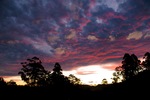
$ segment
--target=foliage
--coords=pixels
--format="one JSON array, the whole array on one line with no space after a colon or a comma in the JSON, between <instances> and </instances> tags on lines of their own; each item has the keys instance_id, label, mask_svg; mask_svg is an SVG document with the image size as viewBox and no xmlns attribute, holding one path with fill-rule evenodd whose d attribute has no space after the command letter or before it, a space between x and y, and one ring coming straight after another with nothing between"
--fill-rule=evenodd
<instances>
[{"instance_id":1,"label":"foliage","mask_svg":"<svg viewBox=\"0 0 150 100\"><path fill-rule=\"evenodd\" d=\"M42 63L40 59L36 57L34 57L30 59L27 59L27 62L22 62L21 64L23 68L19 72L18 74L20 74L22 79L23 80L28 84L26 85L33 86L42 86L57 85L55 86L65 85L70 83L74 85L79 84L81 84L81 80L72 74L71 74L67 77L63 75L61 66L60 65L58 62L56 62L52 71L46 71L42 65ZM123 57L122 58L122 65L115 68L115 72L113 73L113 77L110 79L112 79L112 83L116 83L121 82L130 78L131 78L136 75L140 72L144 70L145 67L148 71L150 68L150 53L148 52L146 52L143 58L145 59L141 64L141 62L135 54L131 54L131 56L129 53L125 53ZM108 84L107 80L105 79L103 79L102 82L102 84Z\"/></svg>"},{"instance_id":2,"label":"foliage","mask_svg":"<svg viewBox=\"0 0 150 100\"><path fill-rule=\"evenodd\" d=\"M56 62L53 69L53 74L60 75L62 75L62 69L59 63L57 62Z\"/></svg>"},{"instance_id":3,"label":"foliage","mask_svg":"<svg viewBox=\"0 0 150 100\"><path fill-rule=\"evenodd\" d=\"M0 77L0 92L1 96L6 98L9 97L4 95L6 95L18 97L18 94L22 96L26 99L30 98L31 96L34 98L42 97L43 99L47 99L48 97L53 98L55 98L55 100L60 100L60 98L66 100L76 100L80 98L85 99L93 99L95 96L97 100L104 97L105 99L110 97L116 99L116 94L122 97L129 99L127 98L132 97L136 98L138 94L138 98L141 97L143 98L147 96L147 97L150 95L147 95L147 90L149 90L150 86L149 78L150 76L150 71L148 65L149 60L147 53L144 57L146 58L145 59L141 64L139 60L133 55L128 55L127 53L126 57L123 57L122 65L118 67L115 68L115 72L113 74L113 83L118 83L119 84L108 84L107 80L104 78L101 85L95 86L81 85L83 84L77 85L76 84L80 83L80 79L79 79L72 74L71 74L67 77L63 76L62 69L59 63L55 63L52 74L49 70L48 72L47 70L45 74L43 78L39 80L36 86L43 85L52 85L49 87L33 87L23 86L25 87L20 86L16 87L8 86L6 85L15 85L15 82L12 80L6 83L2 77ZM139 70L141 66L146 68L148 69L141 72L140 70ZM127 80L119 83L118 82L121 80L121 77ZM67 85L67 88L62 86ZM73 84L75 85L70 85L69 83ZM43 73L44 72L42 70L41 73ZM2 86L6 86L7 87L2 87ZM124 78L129 77L126 79ZM21 72L23 72L22 69ZM43 80L43 81L40 80L44 79ZM130 67L132 68L127 68Z\"/></svg>"},{"instance_id":4,"label":"foliage","mask_svg":"<svg viewBox=\"0 0 150 100\"><path fill-rule=\"evenodd\" d=\"M131 54L131 55L127 53L125 53L123 57L122 66L116 67L115 71L116 71L113 76L115 76L113 78L113 82L117 82L120 77L122 77L122 80L126 80L136 75L140 72L141 68L141 62L135 54Z\"/></svg>"},{"instance_id":5,"label":"foliage","mask_svg":"<svg viewBox=\"0 0 150 100\"><path fill-rule=\"evenodd\" d=\"M144 62L143 60L142 64L148 71L150 68L150 53L148 52L145 53L143 59L144 57Z\"/></svg>"},{"instance_id":6,"label":"foliage","mask_svg":"<svg viewBox=\"0 0 150 100\"><path fill-rule=\"evenodd\" d=\"M60 65L57 61L54 66L53 71L51 75L52 84L58 86L64 85L68 83L68 78L63 75L61 66Z\"/></svg>"},{"instance_id":7,"label":"foliage","mask_svg":"<svg viewBox=\"0 0 150 100\"><path fill-rule=\"evenodd\" d=\"M115 68L115 72L113 73L113 77L110 79L112 79L112 83L117 83L122 81L122 71L120 70L120 66Z\"/></svg>"},{"instance_id":8,"label":"foliage","mask_svg":"<svg viewBox=\"0 0 150 100\"><path fill-rule=\"evenodd\" d=\"M68 77L64 76L62 72L62 69L59 63L57 61L55 64L52 72L50 71L45 70L40 59L36 57L34 57L30 59L27 59L27 62L22 62L21 64L23 68L17 73L21 75L22 80L26 82L28 86L48 86L52 85L59 86L66 85L70 83L70 79L69 81ZM74 76L75 77L71 77L74 78L74 82L76 81L75 85L76 84L80 83L80 80Z\"/></svg>"},{"instance_id":9,"label":"foliage","mask_svg":"<svg viewBox=\"0 0 150 100\"><path fill-rule=\"evenodd\" d=\"M106 84L104 85L108 84L108 82L106 78L102 79L101 85L102 84Z\"/></svg>"},{"instance_id":10,"label":"foliage","mask_svg":"<svg viewBox=\"0 0 150 100\"><path fill-rule=\"evenodd\" d=\"M40 59L36 57L34 57L30 59L27 59L27 62L22 62L21 64L22 66L21 71L18 72L18 74L20 74L23 81L24 81L28 84L26 85L33 86L40 86L46 83L46 81L49 77L50 72L46 71L44 68Z\"/></svg>"},{"instance_id":11,"label":"foliage","mask_svg":"<svg viewBox=\"0 0 150 100\"><path fill-rule=\"evenodd\" d=\"M7 82L7 85L13 86L17 86L16 82L13 80L11 80Z\"/></svg>"},{"instance_id":12,"label":"foliage","mask_svg":"<svg viewBox=\"0 0 150 100\"><path fill-rule=\"evenodd\" d=\"M71 84L78 85L82 83L81 80L74 75L72 74L71 73L68 77L69 80Z\"/></svg>"},{"instance_id":13,"label":"foliage","mask_svg":"<svg viewBox=\"0 0 150 100\"><path fill-rule=\"evenodd\" d=\"M0 86L6 86L7 85L3 77L0 77Z\"/></svg>"}]
</instances>

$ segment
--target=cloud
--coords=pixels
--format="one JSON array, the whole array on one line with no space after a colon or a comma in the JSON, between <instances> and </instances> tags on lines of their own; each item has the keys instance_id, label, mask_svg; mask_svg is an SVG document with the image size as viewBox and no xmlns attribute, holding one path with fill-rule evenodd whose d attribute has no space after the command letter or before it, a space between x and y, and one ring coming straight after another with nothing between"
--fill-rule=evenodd
<instances>
[{"instance_id":1,"label":"cloud","mask_svg":"<svg viewBox=\"0 0 150 100\"><path fill-rule=\"evenodd\" d=\"M96 22L102 24L103 22L103 20L98 18L97 17Z\"/></svg>"},{"instance_id":2,"label":"cloud","mask_svg":"<svg viewBox=\"0 0 150 100\"><path fill-rule=\"evenodd\" d=\"M59 47L55 49L55 52L57 55L61 55L65 53L66 52L64 48Z\"/></svg>"},{"instance_id":3,"label":"cloud","mask_svg":"<svg viewBox=\"0 0 150 100\"><path fill-rule=\"evenodd\" d=\"M49 55L54 54L52 52L53 48L45 41L39 38L33 39L26 37L25 39L25 36L23 40L34 47L34 49L41 51L42 53L51 54Z\"/></svg>"},{"instance_id":4,"label":"cloud","mask_svg":"<svg viewBox=\"0 0 150 100\"><path fill-rule=\"evenodd\" d=\"M133 39L137 40L141 39L142 35L143 36L142 32L138 31L136 31L131 33L127 36L127 40L129 40Z\"/></svg>"},{"instance_id":5,"label":"cloud","mask_svg":"<svg viewBox=\"0 0 150 100\"><path fill-rule=\"evenodd\" d=\"M109 37L110 41L114 41L115 39L115 37L110 35Z\"/></svg>"},{"instance_id":6,"label":"cloud","mask_svg":"<svg viewBox=\"0 0 150 100\"><path fill-rule=\"evenodd\" d=\"M60 37L58 36L53 35L55 36L50 35L52 36L47 36L47 40L51 43L54 43L60 40Z\"/></svg>"},{"instance_id":7,"label":"cloud","mask_svg":"<svg viewBox=\"0 0 150 100\"><path fill-rule=\"evenodd\" d=\"M96 36L90 35L88 35L87 39L92 41L96 41L99 40Z\"/></svg>"},{"instance_id":8,"label":"cloud","mask_svg":"<svg viewBox=\"0 0 150 100\"><path fill-rule=\"evenodd\" d=\"M98 70L99 68L100 70L100 66L96 65L90 65L86 66L82 66L76 69L76 74L81 75L92 74L96 74Z\"/></svg>"},{"instance_id":9,"label":"cloud","mask_svg":"<svg viewBox=\"0 0 150 100\"><path fill-rule=\"evenodd\" d=\"M149 30L145 32L144 38L150 38L150 31Z\"/></svg>"},{"instance_id":10,"label":"cloud","mask_svg":"<svg viewBox=\"0 0 150 100\"><path fill-rule=\"evenodd\" d=\"M143 37L145 38L149 38L150 37L150 33L148 34L147 34Z\"/></svg>"},{"instance_id":11,"label":"cloud","mask_svg":"<svg viewBox=\"0 0 150 100\"><path fill-rule=\"evenodd\" d=\"M76 74L80 75L84 75L95 74L97 72L95 71L86 71L80 70L82 71L77 71Z\"/></svg>"},{"instance_id":12,"label":"cloud","mask_svg":"<svg viewBox=\"0 0 150 100\"><path fill-rule=\"evenodd\" d=\"M12 45L13 44L17 44L22 43L18 40L0 40L0 44L8 44Z\"/></svg>"},{"instance_id":13,"label":"cloud","mask_svg":"<svg viewBox=\"0 0 150 100\"><path fill-rule=\"evenodd\" d=\"M118 0L120 1L116 0L110 0L112 1L108 0L101 0L99 4L98 2L97 5L105 5L110 8L111 8L115 11L117 12L119 8L119 5L125 2L127 0Z\"/></svg>"},{"instance_id":14,"label":"cloud","mask_svg":"<svg viewBox=\"0 0 150 100\"><path fill-rule=\"evenodd\" d=\"M69 33L66 37L66 39L74 39L78 36L75 34L77 34L75 30L73 29L71 29Z\"/></svg>"},{"instance_id":15,"label":"cloud","mask_svg":"<svg viewBox=\"0 0 150 100\"><path fill-rule=\"evenodd\" d=\"M150 10L149 1L145 0L136 0L138 1L130 0L42 0L23 0L19 1L15 0L2 0L0 4L0 58L0 66L2 66L0 69L0 74L11 75L16 75L16 68L18 68L18 63L29 57L36 56L42 59L43 63L47 69L52 69L55 62L60 62L64 70L69 70L83 66L94 65L100 65L105 64L103 68L114 70L117 65L108 66L109 63L113 62L120 63L125 52L134 53L141 57L146 51L150 51L149 44L150 43L149 36L150 38L149 31L144 31L150 29L150 24L149 15ZM82 74L90 74L94 73L92 69L88 70L81 70L77 73Z\"/></svg>"}]
</instances>

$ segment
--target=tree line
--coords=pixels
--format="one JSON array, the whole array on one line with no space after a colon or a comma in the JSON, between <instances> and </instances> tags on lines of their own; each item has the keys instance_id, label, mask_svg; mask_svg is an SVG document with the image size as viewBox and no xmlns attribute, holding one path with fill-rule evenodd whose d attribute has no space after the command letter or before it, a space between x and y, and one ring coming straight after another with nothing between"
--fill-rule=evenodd
<instances>
[{"instance_id":1,"label":"tree line","mask_svg":"<svg viewBox=\"0 0 150 100\"><path fill-rule=\"evenodd\" d=\"M42 86L57 85L57 86L69 84L79 84L81 83L80 79L79 79L72 74L71 73L68 77L63 75L61 66L57 61L54 66L53 71L49 71L44 68L42 64L42 62L39 58L35 57L34 57L30 59L26 59L28 60L26 62L22 62L21 64L22 66L21 71L20 71L17 73L21 75L21 79L26 82L28 86Z\"/></svg>"},{"instance_id":2,"label":"tree line","mask_svg":"<svg viewBox=\"0 0 150 100\"><path fill-rule=\"evenodd\" d=\"M29 59L28 58L25 62L21 62L21 65L22 67L18 73L23 81L25 82L27 86L60 86L75 85L79 85L82 83L80 79L75 76L76 75L71 74L68 76L63 75L61 65L57 62L56 62L52 71L50 71L46 70L42 64L42 62L38 57L34 57ZM115 72L113 74L111 79L113 84L127 80L133 77L139 73L145 70L149 70L150 68L150 53L148 52L146 52L143 57L144 61L140 61L136 55L134 54L125 53L123 57L122 58L122 65L115 68ZM0 85L18 85L12 80L8 81L10 82L4 82L6 81L2 78L4 77L0 77ZM107 84L107 80L103 78L102 83L103 84Z\"/></svg>"},{"instance_id":3,"label":"tree line","mask_svg":"<svg viewBox=\"0 0 150 100\"><path fill-rule=\"evenodd\" d=\"M75 76L76 75L71 74L68 76L63 75L61 66L57 61L54 66L53 71L50 71L46 70L42 64L42 61L37 57L32 57L31 59L27 59L25 62L21 62L22 69L21 67L21 69L18 73L23 81L26 83L26 86L59 86L72 85L76 85L81 84L81 80ZM0 77L0 85L17 85L15 81L11 80L8 82L4 82L6 81L2 78L4 77Z\"/></svg>"}]
</instances>

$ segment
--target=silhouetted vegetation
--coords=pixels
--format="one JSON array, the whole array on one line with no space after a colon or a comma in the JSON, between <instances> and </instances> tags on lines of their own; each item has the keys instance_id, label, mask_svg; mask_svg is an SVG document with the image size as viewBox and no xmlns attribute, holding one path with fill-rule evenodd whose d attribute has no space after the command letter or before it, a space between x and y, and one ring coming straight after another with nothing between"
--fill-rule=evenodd
<instances>
[{"instance_id":1,"label":"silhouetted vegetation","mask_svg":"<svg viewBox=\"0 0 150 100\"><path fill-rule=\"evenodd\" d=\"M143 66L148 70L150 70L150 53L148 52L145 53L143 58L145 59L142 63Z\"/></svg>"},{"instance_id":2,"label":"silhouetted vegetation","mask_svg":"<svg viewBox=\"0 0 150 100\"><path fill-rule=\"evenodd\" d=\"M20 71L18 73L21 77L23 81L27 83L27 85L22 86L18 86L15 81L11 80L7 82L2 78L4 77L0 77L0 94L2 99L4 97L6 100L10 97L15 97L15 99L19 99L20 95L23 99L35 98L39 98L53 100L85 100L99 100L103 98L106 99L120 99L120 97L124 99L130 99L134 98L135 99L140 97L149 99L149 95L150 83L149 79L150 75L150 53L148 52L144 54L143 58L143 62L141 62L135 54L131 54L125 53L122 59L122 65L115 68L115 71L112 76L112 84L108 84L107 80L105 78L102 80L102 84L99 84L96 86L83 85L80 79L75 76L76 75L71 74L68 76L64 76L62 72L63 70L61 66L58 62L56 62L52 71L50 71L46 70L42 64L42 62L39 58L35 57L31 58L32 59L27 59L27 61L21 63L22 67Z\"/></svg>"},{"instance_id":3,"label":"silhouetted vegetation","mask_svg":"<svg viewBox=\"0 0 150 100\"><path fill-rule=\"evenodd\" d=\"M1 78L0 76L0 86L6 86L7 84L2 76Z\"/></svg>"},{"instance_id":4,"label":"silhouetted vegetation","mask_svg":"<svg viewBox=\"0 0 150 100\"><path fill-rule=\"evenodd\" d=\"M7 85L13 86L17 86L16 82L13 80L11 80L7 82Z\"/></svg>"},{"instance_id":5,"label":"silhouetted vegetation","mask_svg":"<svg viewBox=\"0 0 150 100\"><path fill-rule=\"evenodd\" d=\"M39 86L46 85L46 83L48 80L50 72L45 70L40 59L36 57L32 57L34 58L29 59L28 58L26 62L21 62L22 68L20 69L22 70L17 73L21 75L21 79L26 82L28 86Z\"/></svg>"},{"instance_id":6,"label":"silhouetted vegetation","mask_svg":"<svg viewBox=\"0 0 150 100\"><path fill-rule=\"evenodd\" d=\"M104 85L108 84L108 82L106 78L102 79L101 85L102 84L106 84Z\"/></svg>"},{"instance_id":7,"label":"silhouetted vegetation","mask_svg":"<svg viewBox=\"0 0 150 100\"><path fill-rule=\"evenodd\" d=\"M71 73L68 77L68 78L70 82L71 83L75 85L77 85L82 84L81 80L74 75L72 74Z\"/></svg>"},{"instance_id":8,"label":"silhouetted vegetation","mask_svg":"<svg viewBox=\"0 0 150 100\"><path fill-rule=\"evenodd\" d=\"M135 54L131 54L131 55L127 53L125 53L122 59L123 59L122 64L121 66L115 68L115 72L113 74L114 77L111 79L113 79L113 83L116 83L121 80L122 81L126 80L136 75L141 71L143 70L143 66L141 66L141 62Z\"/></svg>"}]
</instances>

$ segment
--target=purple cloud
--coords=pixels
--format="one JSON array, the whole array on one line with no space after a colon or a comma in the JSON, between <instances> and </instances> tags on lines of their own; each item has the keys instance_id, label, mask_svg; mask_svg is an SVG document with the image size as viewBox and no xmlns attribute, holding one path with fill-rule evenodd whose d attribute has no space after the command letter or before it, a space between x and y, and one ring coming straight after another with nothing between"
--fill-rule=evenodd
<instances>
[{"instance_id":1,"label":"purple cloud","mask_svg":"<svg viewBox=\"0 0 150 100\"><path fill-rule=\"evenodd\" d=\"M2 0L0 3L0 44L0 75L6 76L13 75L17 75L17 74L21 67L20 62L24 61L28 58L35 56L39 57L42 60L45 67L50 70L53 68L55 62L59 62L64 70L71 70L78 67L82 66L95 65L104 65L101 67L112 70L119 65L105 66L105 64L114 63L120 63L125 52L126 53L135 53L138 57L142 57L144 53L150 50L149 46L150 30L150 20L149 15L150 8L149 6L150 2L146 0L140 0L136 1L130 0L112 0L110 3L110 0L46 0L40 1L42 0L12 0ZM92 73L91 71L82 74Z\"/></svg>"}]
</instances>

